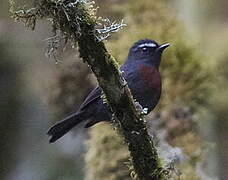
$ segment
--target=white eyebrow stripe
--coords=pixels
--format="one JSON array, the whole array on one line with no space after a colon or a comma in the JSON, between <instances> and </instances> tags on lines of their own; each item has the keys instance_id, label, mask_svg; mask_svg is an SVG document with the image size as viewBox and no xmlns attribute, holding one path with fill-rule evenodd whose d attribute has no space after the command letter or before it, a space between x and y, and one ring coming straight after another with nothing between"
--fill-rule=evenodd
<instances>
[{"instance_id":1,"label":"white eyebrow stripe","mask_svg":"<svg viewBox=\"0 0 228 180\"><path fill-rule=\"evenodd\" d=\"M156 47L157 45L153 43L146 43L138 45L138 48L149 47Z\"/></svg>"}]
</instances>

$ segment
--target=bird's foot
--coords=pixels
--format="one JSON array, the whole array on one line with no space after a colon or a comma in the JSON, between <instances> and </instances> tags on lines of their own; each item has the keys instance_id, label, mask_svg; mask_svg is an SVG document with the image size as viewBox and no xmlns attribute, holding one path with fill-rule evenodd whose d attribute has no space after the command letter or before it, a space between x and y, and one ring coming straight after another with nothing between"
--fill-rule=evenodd
<instances>
[{"instance_id":1,"label":"bird's foot","mask_svg":"<svg viewBox=\"0 0 228 180\"><path fill-rule=\"evenodd\" d=\"M138 103L140 102L135 102L135 106L138 113L142 115L146 115L148 112L148 108L144 108Z\"/></svg>"}]
</instances>

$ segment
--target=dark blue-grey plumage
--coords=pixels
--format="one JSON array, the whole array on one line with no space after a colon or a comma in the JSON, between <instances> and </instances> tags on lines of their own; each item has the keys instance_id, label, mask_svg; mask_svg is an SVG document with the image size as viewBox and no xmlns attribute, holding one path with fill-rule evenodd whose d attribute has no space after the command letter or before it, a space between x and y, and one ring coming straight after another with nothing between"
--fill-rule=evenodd
<instances>
[{"instance_id":1,"label":"dark blue-grey plumage","mask_svg":"<svg viewBox=\"0 0 228 180\"><path fill-rule=\"evenodd\" d=\"M139 40L133 45L129 51L128 57L125 63L120 67L121 71L123 71L123 75L126 80L134 98L139 102L141 106L148 109L148 113L152 111L157 104L159 100L161 93L161 79L159 71L159 67L163 50L169 46L169 44L160 45L152 40L144 39L146 40ZM111 114L101 98L101 88L98 86L89 94L83 103L82 103L77 112L67 117L53 126L49 130L47 134L51 136L50 143L54 142L65 134L71 129L75 126L83 121L86 121L85 127L87 128L99 122L104 121L111 121Z\"/></svg>"}]
</instances>

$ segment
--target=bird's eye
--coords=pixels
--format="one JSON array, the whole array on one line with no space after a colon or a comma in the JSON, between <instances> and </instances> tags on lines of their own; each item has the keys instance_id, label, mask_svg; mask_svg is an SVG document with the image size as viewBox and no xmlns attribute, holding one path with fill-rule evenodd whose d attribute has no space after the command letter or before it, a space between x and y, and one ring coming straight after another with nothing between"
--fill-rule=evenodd
<instances>
[{"instance_id":1,"label":"bird's eye","mask_svg":"<svg viewBox=\"0 0 228 180\"><path fill-rule=\"evenodd\" d=\"M142 50L144 52L145 52L149 49L147 47L143 47Z\"/></svg>"}]
</instances>

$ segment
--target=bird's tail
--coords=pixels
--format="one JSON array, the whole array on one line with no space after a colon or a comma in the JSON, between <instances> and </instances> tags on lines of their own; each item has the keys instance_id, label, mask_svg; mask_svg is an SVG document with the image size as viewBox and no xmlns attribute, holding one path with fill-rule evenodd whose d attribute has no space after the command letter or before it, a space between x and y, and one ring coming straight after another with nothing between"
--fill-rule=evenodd
<instances>
[{"instance_id":1,"label":"bird's tail","mask_svg":"<svg viewBox=\"0 0 228 180\"><path fill-rule=\"evenodd\" d=\"M48 141L51 143L55 142L57 140L67 133L69 131L75 126L81 122L82 122L83 119L80 117L78 113L75 113L67 117L61 121L57 123L49 129L47 133L52 138Z\"/></svg>"}]
</instances>

